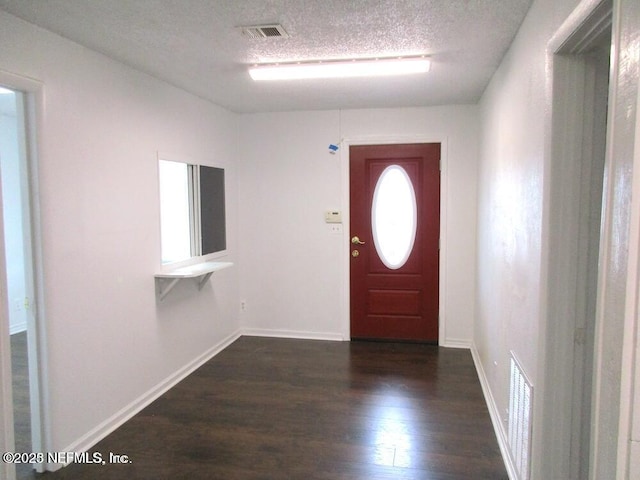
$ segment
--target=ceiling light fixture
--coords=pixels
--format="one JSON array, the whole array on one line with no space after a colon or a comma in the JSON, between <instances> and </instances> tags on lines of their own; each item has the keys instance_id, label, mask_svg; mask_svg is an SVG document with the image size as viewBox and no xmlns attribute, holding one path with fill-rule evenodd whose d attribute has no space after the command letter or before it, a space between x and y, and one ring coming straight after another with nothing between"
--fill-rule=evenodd
<instances>
[{"instance_id":1,"label":"ceiling light fixture","mask_svg":"<svg viewBox=\"0 0 640 480\"><path fill-rule=\"evenodd\" d=\"M428 72L430 68L430 60L425 56L415 57L385 58L342 61L327 61L269 64L257 65L249 69L252 79L257 81L310 79L315 78L325 79L333 78L365 77L415 74Z\"/></svg>"}]
</instances>

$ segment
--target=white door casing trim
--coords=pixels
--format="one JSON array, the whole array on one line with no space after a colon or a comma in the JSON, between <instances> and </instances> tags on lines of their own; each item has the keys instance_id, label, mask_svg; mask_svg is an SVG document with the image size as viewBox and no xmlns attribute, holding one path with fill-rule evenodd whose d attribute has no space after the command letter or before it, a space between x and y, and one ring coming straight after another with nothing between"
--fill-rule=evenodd
<instances>
[{"instance_id":1,"label":"white door casing trim","mask_svg":"<svg viewBox=\"0 0 640 480\"><path fill-rule=\"evenodd\" d=\"M44 113L44 85L40 81L13 73L0 70L0 84L25 94L27 156L29 175L29 186L31 217L31 253L33 260L35 300L35 313L29 321L30 336L29 340L30 372L29 376L31 403L32 452L45 452L50 450L51 441L50 420L48 416L49 395L47 385L48 372L47 367L46 332L44 319L45 313L42 242L40 215L38 171L38 151ZM0 451L15 451L13 432L13 411L11 363L10 347L8 348L9 334L8 311L4 308L0 312L0 333L2 345L0 352L0 418L5 429L5 435L0 437ZM8 480L15 478L15 466L0 462L0 470ZM4 253L4 234L0 231L0 267L3 273L6 268ZM0 281L0 295L6 298L7 287L4 273ZM43 472L45 468L44 462L33 465L38 472Z\"/></svg>"}]
</instances>

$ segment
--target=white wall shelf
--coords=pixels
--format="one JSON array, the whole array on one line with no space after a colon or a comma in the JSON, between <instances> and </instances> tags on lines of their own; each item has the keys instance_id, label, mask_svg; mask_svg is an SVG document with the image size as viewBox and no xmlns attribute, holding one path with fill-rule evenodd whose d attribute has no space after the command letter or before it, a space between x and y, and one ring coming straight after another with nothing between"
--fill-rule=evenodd
<instances>
[{"instance_id":1,"label":"white wall shelf","mask_svg":"<svg viewBox=\"0 0 640 480\"><path fill-rule=\"evenodd\" d=\"M198 289L201 290L214 272L230 267L234 264L230 262L205 262L182 267L166 272L158 273L154 275L156 284L156 292L161 302L181 279L190 278L195 278L198 283Z\"/></svg>"}]
</instances>

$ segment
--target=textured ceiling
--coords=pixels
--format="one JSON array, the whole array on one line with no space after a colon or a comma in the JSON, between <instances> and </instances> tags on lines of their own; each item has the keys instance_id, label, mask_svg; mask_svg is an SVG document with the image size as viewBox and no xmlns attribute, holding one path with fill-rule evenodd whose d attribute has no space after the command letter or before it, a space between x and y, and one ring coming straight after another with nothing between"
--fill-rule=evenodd
<instances>
[{"instance_id":1,"label":"textured ceiling","mask_svg":"<svg viewBox=\"0 0 640 480\"><path fill-rule=\"evenodd\" d=\"M0 0L1 9L237 112L246 112L464 104L477 102L511 42L532 0L58 0ZM260 62L311 60L408 55L429 54L432 60L431 72L426 75L369 79L314 80L274 83L254 83L246 72L249 65ZM280 22L291 38L248 39L242 36L237 26Z\"/></svg>"}]
</instances>

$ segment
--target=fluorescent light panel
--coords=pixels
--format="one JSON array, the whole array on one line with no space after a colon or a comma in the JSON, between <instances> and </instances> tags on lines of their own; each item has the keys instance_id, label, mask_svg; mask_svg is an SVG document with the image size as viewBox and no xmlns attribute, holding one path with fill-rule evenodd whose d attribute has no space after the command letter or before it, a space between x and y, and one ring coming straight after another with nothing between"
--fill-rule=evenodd
<instances>
[{"instance_id":1,"label":"fluorescent light panel","mask_svg":"<svg viewBox=\"0 0 640 480\"><path fill-rule=\"evenodd\" d=\"M367 77L415 74L428 72L430 68L430 61L424 57L406 57L402 58L373 59L345 61L335 61L258 65L249 69L250 76L256 81L308 79L315 78L323 79L332 78Z\"/></svg>"}]
</instances>

